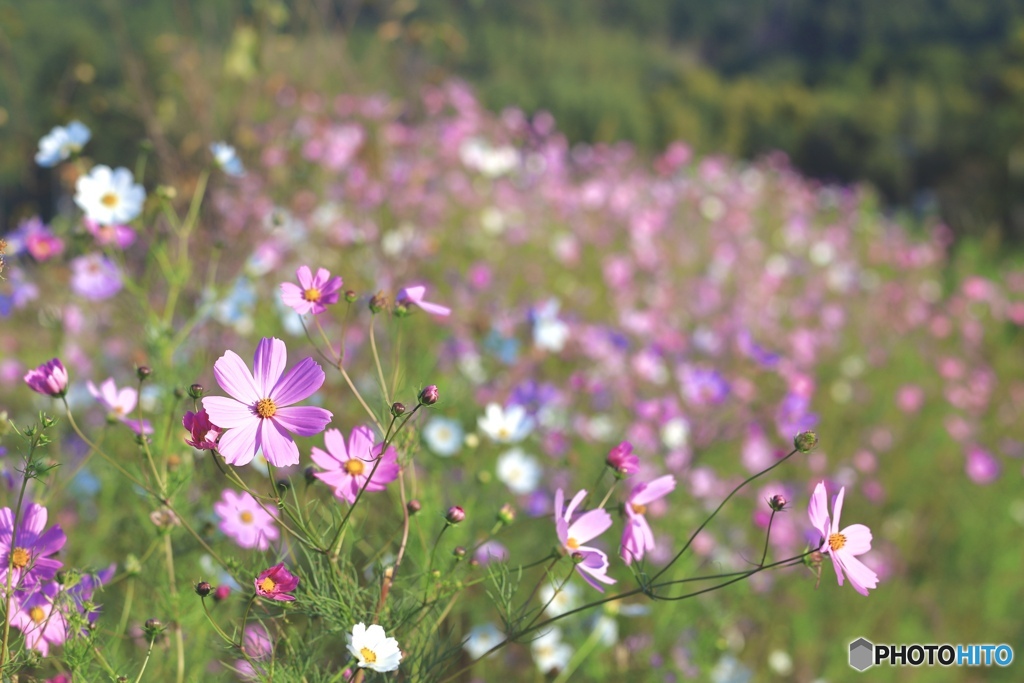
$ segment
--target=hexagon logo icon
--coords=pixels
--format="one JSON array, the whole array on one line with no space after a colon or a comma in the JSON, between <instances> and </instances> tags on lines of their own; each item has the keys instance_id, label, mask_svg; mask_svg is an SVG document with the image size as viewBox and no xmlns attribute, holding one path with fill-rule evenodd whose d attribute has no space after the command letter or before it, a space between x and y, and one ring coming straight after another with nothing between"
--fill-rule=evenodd
<instances>
[{"instance_id":1,"label":"hexagon logo icon","mask_svg":"<svg viewBox=\"0 0 1024 683\"><path fill-rule=\"evenodd\" d=\"M873 644L862 637L849 644L849 662L850 666L862 672L873 665Z\"/></svg>"}]
</instances>

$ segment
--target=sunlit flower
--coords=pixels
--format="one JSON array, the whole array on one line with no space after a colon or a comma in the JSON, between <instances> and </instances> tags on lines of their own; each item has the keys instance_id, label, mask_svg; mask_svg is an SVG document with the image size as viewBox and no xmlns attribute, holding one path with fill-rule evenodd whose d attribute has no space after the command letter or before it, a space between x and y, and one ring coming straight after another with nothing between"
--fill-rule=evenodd
<instances>
[{"instance_id":1,"label":"sunlit flower","mask_svg":"<svg viewBox=\"0 0 1024 683\"><path fill-rule=\"evenodd\" d=\"M283 302L300 314L312 313L317 316L327 310L326 306L337 302L343 282L340 276L330 277L330 272L323 268L319 268L314 278L309 267L304 265L295 272L300 285L289 282L285 282L280 285Z\"/></svg>"},{"instance_id":2,"label":"sunlit flower","mask_svg":"<svg viewBox=\"0 0 1024 683\"><path fill-rule=\"evenodd\" d=\"M13 511L7 507L0 509L0 588L8 586L8 568L10 567L10 587L20 590L50 580L63 565L59 560L52 558L65 544L66 536L58 524L45 530L48 517L47 508L32 502L24 507L15 532Z\"/></svg>"},{"instance_id":3,"label":"sunlit flower","mask_svg":"<svg viewBox=\"0 0 1024 683\"><path fill-rule=\"evenodd\" d=\"M387 637L383 627L376 624L366 627L362 622L353 626L352 633L349 639L348 650L355 657L360 668L368 668L377 672L386 672L398 670L402 657L402 653L399 649L396 639L392 637Z\"/></svg>"},{"instance_id":4,"label":"sunlit flower","mask_svg":"<svg viewBox=\"0 0 1024 683\"><path fill-rule=\"evenodd\" d=\"M218 450L228 464L244 465L251 461L260 447L269 462L278 468L299 463L299 451L289 432L304 436L311 436L321 432L331 420L332 413L320 407L291 405L309 397L321 387L325 379L323 369L311 358L306 358L285 373L287 350L284 341L274 338L263 338L258 345L254 357L255 377L237 354L229 350L213 365L218 385L231 397L208 396L203 399L203 405L213 422L225 430L218 443Z\"/></svg>"},{"instance_id":5,"label":"sunlit flower","mask_svg":"<svg viewBox=\"0 0 1024 683\"><path fill-rule=\"evenodd\" d=\"M122 167L114 170L104 165L97 165L87 174L79 177L76 186L75 202L85 212L86 217L103 225L128 223L141 213L146 196L143 186L135 183L131 171Z\"/></svg>"},{"instance_id":6,"label":"sunlit flower","mask_svg":"<svg viewBox=\"0 0 1024 683\"><path fill-rule=\"evenodd\" d=\"M655 543L653 533L645 517L648 505L670 493L676 486L675 478L671 475L665 475L652 481L638 484L632 490L624 506L627 518L622 537L620 556L628 566L632 561L642 559L647 551L655 550Z\"/></svg>"},{"instance_id":7,"label":"sunlit flower","mask_svg":"<svg viewBox=\"0 0 1024 683\"><path fill-rule=\"evenodd\" d=\"M69 377L66 370L59 359L55 358L26 373L24 380L30 388L39 393L58 398L64 396L68 388Z\"/></svg>"},{"instance_id":8,"label":"sunlit flower","mask_svg":"<svg viewBox=\"0 0 1024 683\"><path fill-rule=\"evenodd\" d=\"M391 446L381 455L384 443L375 443L374 434L369 426L357 426L350 434L347 449L341 432L335 429L327 430L324 438L326 451L313 447L311 456L313 461L325 471L314 474L317 478L334 488L334 495L353 504L362 488L369 492L383 491L388 483L397 479L399 471L396 450ZM375 462L381 457L380 463Z\"/></svg>"},{"instance_id":9,"label":"sunlit flower","mask_svg":"<svg viewBox=\"0 0 1024 683\"><path fill-rule=\"evenodd\" d=\"M106 408L109 418L126 424L137 433L152 434L152 428L147 420L140 421L131 417L135 410L138 397L138 393L134 388L126 387L119 390L114 382L113 378L108 378L97 388L90 380L86 385L90 393Z\"/></svg>"},{"instance_id":10,"label":"sunlit flower","mask_svg":"<svg viewBox=\"0 0 1024 683\"><path fill-rule=\"evenodd\" d=\"M462 449L464 433L461 425L458 421L440 416L433 416L422 431L422 436L429 449L439 456L448 457L455 455Z\"/></svg>"},{"instance_id":11,"label":"sunlit flower","mask_svg":"<svg viewBox=\"0 0 1024 683\"><path fill-rule=\"evenodd\" d=\"M478 418L478 427L493 440L500 443L514 443L522 440L529 434L533 427L533 420L529 417L525 408L519 405L512 405L503 409L498 403L489 403L485 410L485 415Z\"/></svg>"},{"instance_id":12,"label":"sunlit flower","mask_svg":"<svg viewBox=\"0 0 1024 683\"><path fill-rule=\"evenodd\" d=\"M274 508L265 509L247 492L237 493L230 489L225 489L219 501L214 504L213 508L220 521L219 528L226 535L231 538L242 548L255 548L262 551L270 548L270 542L278 539L279 533L275 523L274 514L268 511Z\"/></svg>"},{"instance_id":13,"label":"sunlit flower","mask_svg":"<svg viewBox=\"0 0 1024 683\"><path fill-rule=\"evenodd\" d=\"M254 580L256 591L259 596L277 601L294 601L295 597L288 594L296 589L300 579L290 572L282 562L261 572Z\"/></svg>"},{"instance_id":14,"label":"sunlit flower","mask_svg":"<svg viewBox=\"0 0 1024 683\"><path fill-rule=\"evenodd\" d=\"M533 492L537 487L543 474L543 470L536 458L529 455L519 448L514 448L507 451L498 458L496 470L498 478L515 494L524 495Z\"/></svg>"},{"instance_id":15,"label":"sunlit flower","mask_svg":"<svg viewBox=\"0 0 1024 683\"><path fill-rule=\"evenodd\" d=\"M44 656L48 656L50 646L61 645L67 638L67 626L64 616L53 602L59 591L59 586L54 583L47 583L22 600L15 611L10 614L10 624L21 631L24 636L26 647L37 651Z\"/></svg>"},{"instance_id":16,"label":"sunlit flower","mask_svg":"<svg viewBox=\"0 0 1024 683\"><path fill-rule=\"evenodd\" d=\"M563 510L564 496L562 489L557 489L554 502L554 514L558 539L565 551L575 564L577 571L584 580L597 590L603 592L603 587L599 583L614 584L615 580L607 576L609 564L606 554L598 549L583 545L606 531L612 524L612 520L607 511L600 509L591 510L581 515L575 522L571 521L573 513L586 497L586 490L580 490Z\"/></svg>"},{"instance_id":17,"label":"sunlit flower","mask_svg":"<svg viewBox=\"0 0 1024 683\"><path fill-rule=\"evenodd\" d=\"M52 167L60 162L69 158L72 154L79 152L82 148L91 138L91 131L79 121L73 120L66 127L56 126L46 135L39 140L39 149L35 156L35 160L38 165L44 167Z\"/></svg>"},{"instance_id":18,"label":"sunlit flower","mask_svg":"<svg viewBox=\"0 0 1024 683\"><path fill-rule=\"evenodd\" d=\"M831 519L828 512L827 492L823 481L815 487L808 511L811 522L824 539L818 551L830 555L837 576L838 584L842 586L846 577L857 592L866 596L869 590L877 587L877 574L855 557L871 550L872 535L869 528L860 524L853 524L839 531L839 523L846 487L841 488L835 500Z\"/></svg>"}]
</instances>

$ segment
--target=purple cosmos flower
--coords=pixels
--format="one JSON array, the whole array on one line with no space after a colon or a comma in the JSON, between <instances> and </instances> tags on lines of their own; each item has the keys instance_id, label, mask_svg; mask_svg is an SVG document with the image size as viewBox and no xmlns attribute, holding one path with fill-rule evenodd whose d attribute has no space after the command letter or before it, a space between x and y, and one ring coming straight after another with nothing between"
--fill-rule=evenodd
<instances>
[{"instance_id":1,"label":"purple cosmos flower","mask_svg":"<svg viewBox=\"0 0 1024 683\"><path fill-rule=\"evenodd\" d=\"M225 488L219 501L214 504L214 511L220 519L219 529L243 548L256 548L262 551L270 548L270 542L278 539L279 533L275 525L273 514L264 509L248 492L237 493Z\"/></svg>"},{"instance_id":2,"label":"purple cosmos flower","mask_svg":"<svg viewBox=\"0 0 1024 683\"><path fill-rule=\"evenodd\" d=\"M830 554L839 585L843 585L844 575L859 594L868 595L868 589L877 588L877 574L855 557L871 550L872 535L869 528L860 524L851 525L839 531L839 521L842 509L845 491L845 487L841 488L835 500L831 520L828 513L826 488L823 482L819 482L815 488L808 510L809 517L815 529L821 534L823 541L819 551Z\"/></svg>"},{"instance_id":3,"label":"purple cosmos flower","mask_svg":"<svg viewBox=\"0 0 1024 683\"><path fill-rule=\"evenodd\" d=\"M647 505L665 496L675 488L676 482L672 475L665 475L647 483L641 483L635 486L625 504L627 520L622 536L620 556L628 566L634 560L641 560L646 552L655 549L655 543L653 533L646 520Z\"/></svg>"},{"instance_id":4,"label":"purple cosmos flower","mask_svg":"<svg viewBox=\"0 0 1024 683\"><path fill-rule=\"evenodd\" d=\"M331 279L329 271L323 268L319 268L314 278L308 266L303 265L295 272L300 285L289 282L285 282L280 285L283 302L300 314L312 313L318 315L326 310L326 305L337 303L343 282L339 275Z\"/></svg>"},{"instance_id":5,"label":"purple cosmos flower","mask_svg":"<svg viewBox=\"0 0 1024 683\"><path fill-rule=\"evenodd\" d=\"M116 294L122 287L121 275L117 267L105 257L99 254L88 254L73 259L70 264L72 269L71 288L76 294L90 300L101 300L109 298Z\"/></svg>"},{"instance_id":6,"label":"purple cosmos flower","mask_svg":"<svg viewBox=\"0 0 1024 683\"><path fill-rule=\"evenodd\" d=\"M611 516L603 509L591 510L581 515L574 523L570 523L573 513L586 496L586 490L579 491L563 511L564 497L563 491L559 488L555 493L554 510L557 536L562 546L576 564L576 569L585 581L600 592L605 591L598 582L611 585L617 582L606 575L610 563L605 553L595 548L582 545L606 531L612 524Z\"/></svg>"},{"instance_id":7,"label":"purple cosmos flower","mask_svg":"<svg viewBox=\"0 0 1024 683\"><path fill-rule=\"evenodd\" d=\"M295 590L299 582L299 578L291 573L285 567L284 563L280 563L263 571L254 580L256 591L259 596L278 601L294 601L296 597L286 594Z\"/></svg>"},{"instance_id":8,"label":"purple cosmos flower","mask_svg":"<svg viewBox=\"0 0 1024 683\"><path fill-rule=\"evenodd\" d=\"M304 436L311 436L323 431L332 418L332 413L320 407L291 405L309 397L322 386L326 376L319 364L307 357L285 374L287 351L284 341L274 338L263 338L258 345L254 357L255 378L237 354L229 350L214 364L216 381L231 397L204 397L203 404L211 420L225 430L218 443L218 450L228 464L247 465L261 447L268 462L279 468L299 463L299 451L289 432Z\"/></svg>"},{"instance_id":9,"label":"purple cosmos flower","mask_svg":"<svg viewBox=\"0 0 1024 683\"><path fill-rule=\"evenodd\" d=\"M375 443L373 430L367 426L358 426L351 431L347 449L341 432L335 429L327 430L325 437L326 452L314 446L311 453L312 461L326 471L315 473L316 477L334 488L334 495L353 504L361 489L366 485L366 491L383 491L388 483L396 479L400 470L395 449L391 446L381 457L382 443ZM379 456L382 461L376 467L372 480L368 480Z\"/></svg>"},{"instance_id":10,"label":"purple cosmos flower","mask_svg":"<svg viewBox=\"0 0 1024 683\"><path fill-rule=\"evenodd\" d=\"M965 472L972 481L977 484L990 484L999 478L1001 469L999 461L988 451L978 446L970 446L966 452Z\"/></svg>"},{"instance_id":11,"label":"purple cosmos flower","mask_svg":"<svg viewBox=\"0 0 1024 683\"><path fill-rule=\"evenodd\" d=\"M628 441L623 441L611 449L606 459L606 464L617 473L626 476L632 475L638 471L639 467L639 458L632 453L632 444Z\"/></svg>"},{"instance_id":12,"label":"purple cosmos flower","mask_svg":"<svg viewBox=\"0 0 1024 683\"><path fill-rule=\"evenodd\" d=\"M122 422L127 425L138 434L147 434L152 433L152 428L149 422L145 420L140 421L129 417L136 408L138 394L135 389L128 387L118 390L113 379L108 377L98 388L90 381L86 383L90 393L107 409L109 418Z\"/></svg>"},{"instance_id":13,"label":"purple cosmos flower","mask_svg":"<svg viewBox=\"0 0 1024 683\"><path fill-rule=\"evenodd\" d=\"M16 611L12 612L9 623L24 634L26 647L47 656L51 645L61 645L67 638L67 625L64 617L54 603L55 598L59 591L59 586L55 583L47 583L20 602Z\"/></svg>"},{"instance_id":14,"label":"purple cosmos flower","mask_svg":"<svg viewBox=\"0 0 1024 683\"><path fill-rule=\"evenodd\" d=\"M434 303L428 302L423 299L426 290L425 286L413 286L404 288L398 292L396 299L396 303L407 307L413 305L418 307L425 312L440 316L448 316L451 312L450 308Z\"/></svg>"},{"instance_id":15,"label":"purple cosmos flower","mask_svg":"<svg viewBox=\"0 0 1024 683\"><path fill-rule=\"evenodd\" d=\"M30 371L24 376L24 380L30 388L39 393L58 398L63 397L67 391L69 378L66 370L59 359L55 358Z\"/></svg>"},{"instance_id":16,"label":"purple cosmos flower","mask_svg":"<svg viewBox=\"0 0 1024 683\"><path fill-rule=\"evenodd\" d=\"M727 398L730 389L728 384L721 374L712 369L687 366L680 371L683 392L688 402L694 405L716 405L721 403Z\"/></svg>"},{"instance_id":17,"label":"purple cosmos flower","mask_svg":"<svg viewBox=\"0 0 1024 683\"><path fill-rule=\"evenodd\" d=\"M187 411L182 420L183 427L190 432L191 438L186 438L185 442L198 450L216 450L218 440L222 430L210 421L209 416L205 410L201 409L197 412Z\"/></svg>"},{"instance_id":18,"label":"purple cosmos flower","mask_svg":"<svg viewBox=\"0 0 1024 683\"><path fill-rule=\"evenodd\" d=\"M83 221L86 229L95 239L97 244L103 246L112 244L124 249L131 245L135 240L136 236L135 231L129 226L121 224L115 224L105 225L87 217Z\"/></svg>"},{"instance_id":19,"label":"purple cosmos flower","mask_svg":"<svg viewBox=\"0 0 1024 683\"><path fill-rule=\"evenodd\" d=\"M112 564L105 569L93 574L83 574L77 583L65 592L74 602L75 606L81 614L85 615L89 623L94 623L100 614L100 607L91 603L96 590L111 579L116 570L116 564Z\"/></svg>"},{"instance_id":20,"label":"purple cosmos flower","mask_svg":"<svg viewBox=\"0 0 1024 683\"><path fill-rule=\"evenodd\" d=\"M48 515L45 507L33 503L27 505L19 517L17 530L14 534L14 517L10 508L0 508L0 586L6 587L8 583L8 567L11 567L10 586L17 588L27 588L53 578L57 570L63 566L61 562L50 557L61 549L66 541L66 536L58 524L44 531Z\"/></svg>"}]
</instances>

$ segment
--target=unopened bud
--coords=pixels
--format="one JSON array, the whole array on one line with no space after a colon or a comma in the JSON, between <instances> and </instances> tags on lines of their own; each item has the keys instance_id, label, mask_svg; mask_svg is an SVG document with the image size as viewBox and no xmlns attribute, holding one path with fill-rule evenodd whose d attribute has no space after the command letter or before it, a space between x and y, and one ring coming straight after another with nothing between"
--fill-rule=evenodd
<instances>
[{"instance_id":1,"label":"unopened bud","mask_svg":"<svg viewBox=\"0 0 1024 683\"><path fill-rule=\"evenodd\" d=\"M574 552L570 557L573 563L578 565L585 561L585 557L582 553L578 552Z\"/></svg>"},{"instance_id":2,"label":"unopened bud","mask_svg":"<svg viewBox=\"0 0 1024 683\"><path fill-rule=\"evenodd\" d=\"M379 291L369 300L369 308L372 313L376 314L386 309L388 305L388 299L383 291Z\"/></svg>"},{"instance_id":3,"label":"unopened bud","mask_svg":"<svg viewBox=\"0 0 1024 683\"><path fill-rule=\"evenodd\" d=\"M437 403L439 396L439 391L437 385L429 385L423 388L419 394L418 399L420 404L429 406Z\"/></svg>"},{"instance_id":4,"label":"unopened bud","mask_svg":"<svg viewBox=\"0 0 1024 683\"><path fill-rule=\"evenodd\" d=\"M776 512L781 511L784 509L788 502L784 495L777 494L768 499L768 503L771 509Z\"/></svg>"},{"instance_id":5,"label":"unopened bud","mask_svg":"<svg viewBox=\"0 0 1024 683\"><path fill-rule=\"evenodd\" d=\"M406 507L409 514L412 515L419 513L422 508L420 501L416 499L412 499L407 503Z\"/></svg>"},{"instance_id":6,"label":"unopened bud","mask_svg":"<svg viewBox=\"0 0 1024 683\"><path fill-rule=\"evenodd\" d=\"M407 306L403 304L396 304L393 310L393 315L400 318L408 316L409 310Z\"/></svg>"},{"instance_id":7,"label":"unopened bud","mask_svg":"<svg viewBox=\"0 0 1024 683\"><path fill-rule=\"evenodd\" d=\"M165 627L161 621L154 618L149 618L144 625L144 632L147 638L151 640L155 639L158 635L164 631Z\"/></svg>"},{"instance_id":8,"label":"unopened bud","mask_svg":"<svg viewBox=\"0 0 1024 683\"><path fill-rule=\"evenodd\" d=\"M461 523L466 517L465 511L459 506L451 506L447 512L445 519L449 524L454 525Z\"/></svg>"},{"instance_id":9,"label":"unopened bud","mask_svg":"<svg viewBox=\"0 0 1024 683\"><path fill-rule=\"evenodd\" d=\"M211 585L209 582L201 581L195 585L194 589L197 595L204 598L210 595L213 590Z\"/></svg>"},{"instance_id":10,"label":"unopened bud","mask_svg":"<svg viewBox=\"0 0 1024 683\"><path fill-rule=\"evenodd\" d=\"M453 549L452 553L456 560L460 560L465 557L467 551L463 546L458 546Z\"/></svg>"},{"instance_id":11,"label":"unopened bud","mask_svg":"<svg viewBox=\"0 0 1024 683\"><path fill-rule=\"evenodd\" d=\"M231 590L228 585L220 585L215 589L213 593L213 597L215 602L222 602L227 599L230 595Z\"/></svg>"},{"instance_id":12,"label":"unopened bud","mask_svg":"<svg viewBox=\"0 0 1024 683\"><path fill-rule=\"evenodd\" d=\"M314 467L310 466L305 468L303 473L307 485L313 485L317 480L316 475L317 471Z\"/></svg>"},{"instance_id":13,"label":"unopened bud","mask_svg":"<svg viewBox=\"0 0 1024 683\"><path fill-rule=\"evenodd\" d=\"M794 440L794 445L796 449L803 453L808 453L815 449L818 444L818 437L816 433L812 431L805 431L797 435Z\"/></svg>"},{"instance_id":14,"label":"unopened bud","mask_svg":"<svg viewBox=\"0 0 1024 683\"><path fill-rule=\"evenodd\" d=\"M193 383L188 389L188 394L192 399L197 400L201 398L204 394L205 390L204 386L198 383Z\"/></svg>"},{"instance_id":15,"label":"unopened bud","mask_svg":"<svg viewBox=\"0 0 1024 683\"><path fill-rule=\"evenodd\" d=\"M344 298L347 303L354 303L358 297L356 292L352 290L348 290L344 292Z\"/></svg>"},{"instance_id":16,"label":"unopened bud","mask_svg":"<svg viewBox=\"0 0 1024 683\"><path fill-rule=\"evenodd\" d=\"M502 524L509 525L514 522L516 515L516 510L511 504L505 503L500 509L497 514L497 518Z\"/></svg>"},{"instance_id":17,"label":"unopened bud","mask_svg":"<svg viewBox=\"0 0 1024 683\"><path fill-rule=\"evenodd\" d=\"M398 417L406 412L406 408L404 404L399 402L394 402L391 407L391 415L394 417Z\"/></svg>"},{"instance_id":18,"label":"unopened bud","mask_svg":"<svg viewBox=\"0 0 1024 683\"><path fill-rule=\"evenodd\" d=\"M49 416L45 414L41 414L41 423L43 428L47 429L53 426L57 423L57 418Z\"/></svg>"},{"instance_id":19,"label":"unopened bud","mask_svg":"<svg viewBox=\"0 0 1024 683\"><path fill-rule=\"evenodd\" d=\"M137 377L142 382L152 375L152 369L148 366L138 366L136 370Z\"/></svg>"},{"instance_id":20,"label":"unopened bud","mask_svg":"<svg viewBox=\"0 0 1024 683\"><path fill-rule=\"evenodd\" d=\"M137 557L133 554L129 554L125 560L125 571L128 576L133 576L139 574L141 571L141 563Z\"/></svg>"}]
</instances>

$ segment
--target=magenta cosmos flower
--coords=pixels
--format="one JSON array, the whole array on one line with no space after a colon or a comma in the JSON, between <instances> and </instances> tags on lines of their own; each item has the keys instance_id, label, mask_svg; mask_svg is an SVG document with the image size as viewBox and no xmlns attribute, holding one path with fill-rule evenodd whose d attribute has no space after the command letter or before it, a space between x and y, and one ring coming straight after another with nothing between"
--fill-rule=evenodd
<instances>
[{"instance_id":1,"label":"magenta cosmos flower","mask_svg":"<svg viewBox=\"0 0 1024 683\"><path fill-rule=\"evenodd\" d=\"M285 342L275 338L263 338L258 345L254 357L255 378L237 354L229 350L215 363L214 370L218 384L230 397L204 397L203 404L211 421L224 430L218 443L218 450L228 464L247 465L261 448L267 461L278 468L299 463L299 451L290 434L311 436L323 431L332 418L332 413L320 407L291 405L309 397L322 386L326 376L319 364L307 357L285 374L287 352Z\"/></svg>"},{"instance_id":2,"label":"magenta cosmos flower","mask_svg":"<svg viewBox=\"0 0 1024 683\"><path fill-rule=\"evenodd\" d=\"M14 516L10 508L0 508L0 585L5 589L8 583L8 567L12 567L10 581L11 586L20 589L30 587L53 578L57 570L63 566L61 562L50 557L61 549L66 542L66 536L58 524L45 531L48 515L45 507L33 503L27 505L19 517L17 530L14 534Z\"/></svg>"},{"instance_id":3,"label":"magenta cosmos flower","mask_svg":"<svg viewBox=\"0 0 1024 683\"><path fill-rule=\"evenodd\" d=\"M607 576L609 562L605 553L595 548L582 545L595 538L608 529L613 524L610 515L603 509L591 510L581 515L576 521L571 523L572 515L586 496L586 490L579 491L563 511L564 497L562 489L558 489L555 494L554 511L557 535L562 546L576 564L576 569L584 580L596 589L603 592L603 587L598 583L615 584L615 580Z\"/></svg>"},{"instance_id":4,"label":"magenta cosmos flower","mask_svg":"<svg viewBox=\"0 0 1024 683\"><path fill-rule=\"evenodd\" d=\"M877 587L877 574L855 558L871 550L872 535L869 528L860 524L851 525L839 531L839 522L844 499L845 487L841 489L835 500L831 519L828 513L826 488L822 481L815 488L808 511L811 522L824 539L819 551L830 555L837 576L838 584L843 585L845 575L858 593L867 596L869 590Z\"/></svg>"},{"instance_id":5,"label":"magenta cosmos flower","mask_svg":"<svg viewBox=\"0 0 1024 683\"><path fill-rule=\"evenodd\" d=\"M30 371L24 376L24 380L30 388L39 393L58 398L62 397L66 394L69 380L68 373L59 359L55 358Z\"/></svg>"},{"instance_id":6,"label":"magenta cosmos flower","mask_svg":"<svg viewBox=\"0 0 1024 683\"><path fill-rule=\"evenodd\" d=\"M186 438L185 442L198 450L216 450L221 431L219 427L211 422L206 411L201 409L197 412L187 411L183 417L182 424L190 433L190 438Z\"/></svg>"},{"instance_id":7,"label":"magenta cosmos flower","mask_svg":"<svg viewBox=\"0 0 1024 683\"><path fill-rule=\"evenodd\" d=\"M647 483L640 483L634 487L624 506L627 518L622 538L620 556L628 566L633 560L641 560L646 552L655 549L654 536L645 516L649 504L663 497L675 489L676 481L672 475L665 475Z\"/></svg>"},{"instance_id":8,"label":"magenta cosmos flower","mask_svg":"<svg viewBox=\"0 0 1024 683\"><path fill-rule=\"evenodd\" d=\"M414 286L404 288L398 292L396 299L396 303L407 307L413 304L425 312L440 316L448 316L451 312L450 308L434 303L426 301L423 299L426 290L425 286Z\"/></svg>"},{"instance_id":9,"label":"magenta cosmos flower","mask_svg":"<svg viewBox=\"0 0 1024 683\"><path fill-rule=\"evenodd\" d=\"M606 459L606 464L618 474L624 477L634 474L639 470L639 458L632 453L633 447L629 441L623 441L611 449Z\"/></svg>"},{"instance_id":10,"label":"magenta cosmos flower","mask_svg":"<svg viewBox=\"0 0 1024 683\"><path fill-rule=\"evenodd\" d=\"M61 645L67 638L67 624L64 616L54 602L56 596L59 592L59 586L55 583L48 583L19 602L17 609L11 614L10 624L21 631L24 635L26 647L37 651L44 656L48 656L50 646Z\"/></svg>"},{"instance_id":11,"label":"magenta cosmos flower","mask_svg":"<svg viewBox=\"0 0 1024 683\"><path fill-rule=\"evenodd\" d=\"M107 409L109 418L122 422L127 425L137 433L152 434L152 428L149 422L145 420L140 421L129 417L135 409L138 397L138 393L134 388L126 387L119 390L112 378L108 378L97 388L91 381L87 382L88 391Z\"/></svg>"},{"instance_id":12,"label":"magenta cosmos flower","mask_svg":"<svg viewBox=\"0 0 1024 683\"><path fill-rule=\"evenodd\" d=\"M358 426L351 431L347 449L341 431L335 429L327 430L325 437L326 451L313 447L311 456L313 461L325 471L314 474L317 478L334 488L334 495L353 504L365 483L366 491L385 491L386 485L397 478L399 471L396 450L391 446L381 455L383 443L375 443L374 434L369 426ZM376 465L377 458L383 459ZM369 479L372 471L373 477Z\"/></svg>"},{"instance_id":13,"label":"magenta cosmos flower","mask_svg":"<svg viewBox=\"0 0 1024 683\"><path fill-rule=\"evenodd\" d=\"M331 279L329 271L323 268L319 268L314 278L308 266L303 265L295 272L300 285L289 282L285 282L280 285L283 302L300 314L311 313L317 315L325 311L327 305L337 303L343 282L339 275Z\"/></svg>"},{"instance_id":14,"label":"magenta cosmos flower","mask_svg":"<svg viewBox=\"0 0 1024 683\"><path fill-rule=\"evenodd\" d=\"M288 594L296 589L300 579L291 573L282 562L263 571L253 580L258 596L278 601L295 601L294 596Z\"/></svg>"},{"instance_id":15,"label":"magenta cosmos flower","mask_svg":"<svg viewBox=\"0 0 1024 683\"><path fill-rule=\"evenodd\" d=\"M275 525L274 515L266 510L247 492L237 493L229 488L222 492L221 498L214 506L214 511L220 519L219 529L243 548L255 548L262 551L269 549L270 542L278 539L279 533Z\"/></svg>"}]
</instances>

